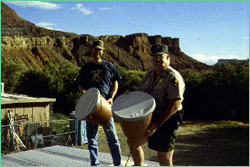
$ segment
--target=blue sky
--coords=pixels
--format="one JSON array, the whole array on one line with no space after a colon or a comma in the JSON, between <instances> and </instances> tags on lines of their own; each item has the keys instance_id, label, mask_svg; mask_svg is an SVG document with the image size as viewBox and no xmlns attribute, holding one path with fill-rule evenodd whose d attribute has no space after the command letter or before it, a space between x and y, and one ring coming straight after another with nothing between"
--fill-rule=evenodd
<instances>
[{"instance_id":1,"label":"blue sky","mask_svg":"<svg viewBox=\"0 0 250 167\"><path fill-rule=\"evenodd\" d=\"M160 35L164 37L180 38L180 47L183 52L199 61L203 62L210 65L216 63L219 58L230 58L245 59L249 58L249 1L22 1L3 1L10 7L16 11L19 16L39 26L67 32L73 32L79 34L89 34L94 36L109 35L120 35L124 36L135 33L146 33L149 35Z\"/></svg>"}]
</instances>

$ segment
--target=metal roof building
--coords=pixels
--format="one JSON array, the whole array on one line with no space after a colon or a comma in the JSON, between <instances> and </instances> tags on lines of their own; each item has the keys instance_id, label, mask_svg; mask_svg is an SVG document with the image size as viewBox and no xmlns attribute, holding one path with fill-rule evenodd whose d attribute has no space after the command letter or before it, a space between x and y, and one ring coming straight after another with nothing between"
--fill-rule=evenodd
<instances>
[{"instance_id":1,"label":"metal roof building","mask_svg":"<svg viewBox=\"0 0 250 167\"><path fill-rule=\"evenodd\" d=\"M14 94L2 93L1 96L1 120L6 119L7 115L7 111L12 110L13 114L18 116L27 115L28 117L28 122L45 121L49 120L53 109L52 104L57 100L54 98L48 98L30 97L26 95Z\"/></svg>"}]
</instances>

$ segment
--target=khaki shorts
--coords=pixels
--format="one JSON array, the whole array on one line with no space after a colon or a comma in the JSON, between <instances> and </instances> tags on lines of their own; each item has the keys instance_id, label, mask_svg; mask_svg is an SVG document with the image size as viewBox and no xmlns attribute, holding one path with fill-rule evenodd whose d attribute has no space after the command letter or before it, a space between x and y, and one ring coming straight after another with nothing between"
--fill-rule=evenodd
<instances>
[{"instance_id":1,"label":"khaki shorts","mask_svg":"<svg viewBox=\"0 0 250 167\"><path fill-rule=\"evenodd\" d=\"M162 152L166 152L174 150L175 144L175 142L177 138L178 132L177 133L178 129L179 126L176 120L175 115L174 115L160 127L156 130L156 131L152 136L148 138L148 147L153 150Z\"/></svg>"}]
</instances>

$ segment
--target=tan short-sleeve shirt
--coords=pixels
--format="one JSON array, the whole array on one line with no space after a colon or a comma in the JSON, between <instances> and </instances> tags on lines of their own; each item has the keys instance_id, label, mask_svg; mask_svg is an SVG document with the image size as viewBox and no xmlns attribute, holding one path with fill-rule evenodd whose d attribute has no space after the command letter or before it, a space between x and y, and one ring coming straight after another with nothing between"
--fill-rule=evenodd
<instances>
[{"instance_id":1,"label":"tan short-sleeve shirt","mask_svg":"<svg viewBox=\"0 0 250 167\"><path fill-rule=\"evenodd\" d=\"M155 72L153 71L148 72L145 76L140 87L141 90L150 94L155 98L156 103L156 107L155 112L162 113L165 109L166 108L169 101L174 100L180 99L182 100L184 99L183 94L184 94L185 84L183 79L179 72L169 66L166 70L161 73L158 78L154 79ZM182 105L180 105L178 109L178 110L182 110Z\"/></svg>"}]
</instances>

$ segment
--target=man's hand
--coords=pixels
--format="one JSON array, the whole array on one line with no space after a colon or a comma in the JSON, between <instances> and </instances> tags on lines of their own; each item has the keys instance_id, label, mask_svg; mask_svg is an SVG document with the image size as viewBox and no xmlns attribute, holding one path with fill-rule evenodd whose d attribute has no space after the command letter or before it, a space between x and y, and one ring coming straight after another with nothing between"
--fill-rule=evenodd
<instances>
[{"instance_id":1,"label":"man's hand","mask_svg":"<svg viewBox=\"0 0 250 167\"><path fill-rule=\"evenodd\" d=\"M128 90L124 90L126 91L122 94L126 95L130 93L130 90L126 89Z\"/></svg>"},{"instance_id":2,"label":"man's hand","mask_svg":"<svg viewBox=\"0 0 250 167\"><path fill-rule=\"evenodd\" d=\"M149 125L145 134L144 137L147 137L145 138L152 136L159 127L159 123L155 122L151 122Z\"/></svg>"},{"instance_id":3,"label":"man's hand","mask_svg":"<svg viewBox=\"0 0 250 167\"><path fill-rule=\"evenodd\" d=\"M78 90L79 88L80 92L84 94L86 91L81 85L78 85Z\"/></svg>"},{"instance_id":4,"label":"man's hand","mask_svg":"<svg viewBox=\"0 0 250 167\"><path fill-rule=\"evenodd\" d=\"M112 105L113 103L113 98L110 98L106 101Z\"/></svg>"}]
</instances>

